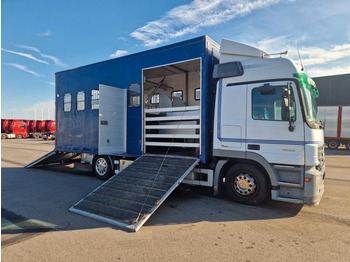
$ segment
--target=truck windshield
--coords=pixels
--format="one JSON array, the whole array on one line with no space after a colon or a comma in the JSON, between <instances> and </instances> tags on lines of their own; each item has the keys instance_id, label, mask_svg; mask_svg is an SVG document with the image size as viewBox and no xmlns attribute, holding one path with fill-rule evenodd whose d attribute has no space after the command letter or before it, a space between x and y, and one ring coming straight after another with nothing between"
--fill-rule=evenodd
<instances>
[{"instance_id":1,"label":"truck windshield","mask_svg":"<svg viewBox=\"0 0 350 262\"><path fill-rule=\"evenodd\" d=\"M297 73L293 75L299 80L299 82L300 88L303 94L304 101L303 101L305 108L307 120L310 123L315 123L319 125L321 124L321 123L318 117L317 111L317 107L316 98L318 98L319 94L318 89L317 89L314 81L308 76L304 73Z\"/></svg>"}]
</instances>

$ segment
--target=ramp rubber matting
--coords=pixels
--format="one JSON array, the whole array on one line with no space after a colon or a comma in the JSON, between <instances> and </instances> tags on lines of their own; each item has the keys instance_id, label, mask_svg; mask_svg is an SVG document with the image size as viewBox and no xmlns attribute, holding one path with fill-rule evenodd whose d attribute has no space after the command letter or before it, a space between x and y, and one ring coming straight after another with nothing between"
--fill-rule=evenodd
<instances>
[{"instance_id":1,"label":"ramp rubber matting","mask_svg":"<svg viewBox=\"0 0 350 262\"><path fill-rule=\"evenodd\" d=\"M70 211L125 228L136 231L140 228L171 193L193 169L200 159L195 158L179 156L151 155L143 155L118 174L114 176L107 181L69 209Z\"/></svg>"}]
</instances>

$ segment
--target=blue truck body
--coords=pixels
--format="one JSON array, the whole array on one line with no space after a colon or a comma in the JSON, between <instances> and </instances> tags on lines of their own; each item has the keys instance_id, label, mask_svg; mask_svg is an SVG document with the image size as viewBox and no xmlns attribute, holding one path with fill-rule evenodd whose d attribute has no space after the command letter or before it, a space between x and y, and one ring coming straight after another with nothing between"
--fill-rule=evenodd
<instances>
[{"instance_id":1,"label":"blue truck body","mask_svg":"<svg viewBox=\"0 0 350 262\"><path fill-rule=\"evenodd\" d=\"M203 36L193 39L117 58L56 73L56 139L55 150L62 152L98 154L99 110L91 109L91 90L98 89L100 84L125 89L132 83L139 83L143 91L143 69L196 59L200 60L200 86L201 120L200 151L199 156L201 163L206 163L211 156L212 144L212 129L214 114L215 82L212 78L213 66L218 63L219 55L219 45L207 36ZM127 107L126 130L126 152L118 153L117 156L137 157L143 154L142 142L143 136L143 92L141 92L141 105L137 107ZM78 110L77 94L82 91L85 93L84 110ZM64 112L64 94L71 94L70 112Z\"/></svg>"}]
</instances>

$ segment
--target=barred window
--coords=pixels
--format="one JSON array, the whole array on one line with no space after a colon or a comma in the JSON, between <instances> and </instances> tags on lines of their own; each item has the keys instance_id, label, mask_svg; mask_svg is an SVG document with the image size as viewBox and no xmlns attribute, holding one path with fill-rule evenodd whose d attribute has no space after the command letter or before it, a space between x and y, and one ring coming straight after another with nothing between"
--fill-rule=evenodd
<instances>
[{"instance_id":1,"label":"barred window","mask_svg":"<svg viewBox=\"0 0 350 262\"><path fill-rule=\"evenodd\" d=\"M200 100L201 93L200 92L200 88L196 88L198 89L195 89L195 100Z\"/></svg>"},{"instance_id":2,"label":"barred window","mask_svg":"<svg viewBox=\"0 0 350 262\"><path fill-rule=\"evenodd\" d=\"M92 90L91 91L91 108L92 110L96 110L99 109L99 89L94 89Z\"/></svg>"},{"instance_id":3,"label":"barred window","mask_svg":"<svg viewBox=\"0 0 350 262\"><path fill-rule=\"evenodd\" d=\"M177 98L181 100L183 100L183 91L181 90L177 90L179 91L173 91L172 94L172 98Z\"/></svg>"},{"instance_id":4,"label":"barred window","mask_svg":"<svg viewBox=\"0 0 350 262\"><path fill-rule=\"evenodd\" d=\"M70 112L71 110L71 95L70 93L66 93L65 95L64 93L64 112Z\"/></svg>"},{"instance_id":5,"label":"barred window","mask_svg":"<svg viewBox=\"0 0 350 262\"><path fill-rule=\"evenodd\" d=\"M77 93L77 111L81 111L85 110L85 93L84 91L80 91L78 92Z\"/></svg>"}]
</instances>

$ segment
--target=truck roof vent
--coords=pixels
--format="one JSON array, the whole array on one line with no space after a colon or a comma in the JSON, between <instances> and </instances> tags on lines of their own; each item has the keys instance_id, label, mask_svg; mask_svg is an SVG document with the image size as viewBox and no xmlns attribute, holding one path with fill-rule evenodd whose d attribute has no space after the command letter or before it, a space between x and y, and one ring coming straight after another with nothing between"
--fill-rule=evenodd
<instances>
[{"instance_id":1,"label":"truck roof vent","mask_svg":"<svg viewBox=\"0 0 350 262\"><path fill-rule=\"evenodd\" d=\"M214 68L213 73L213 77L214 79L223 78L233 77L240 76L244 74L243 66L242 66L241 62L235 61L236 62L231 62L220 64L215 65Z\"/></svg>"}]
</instances>

